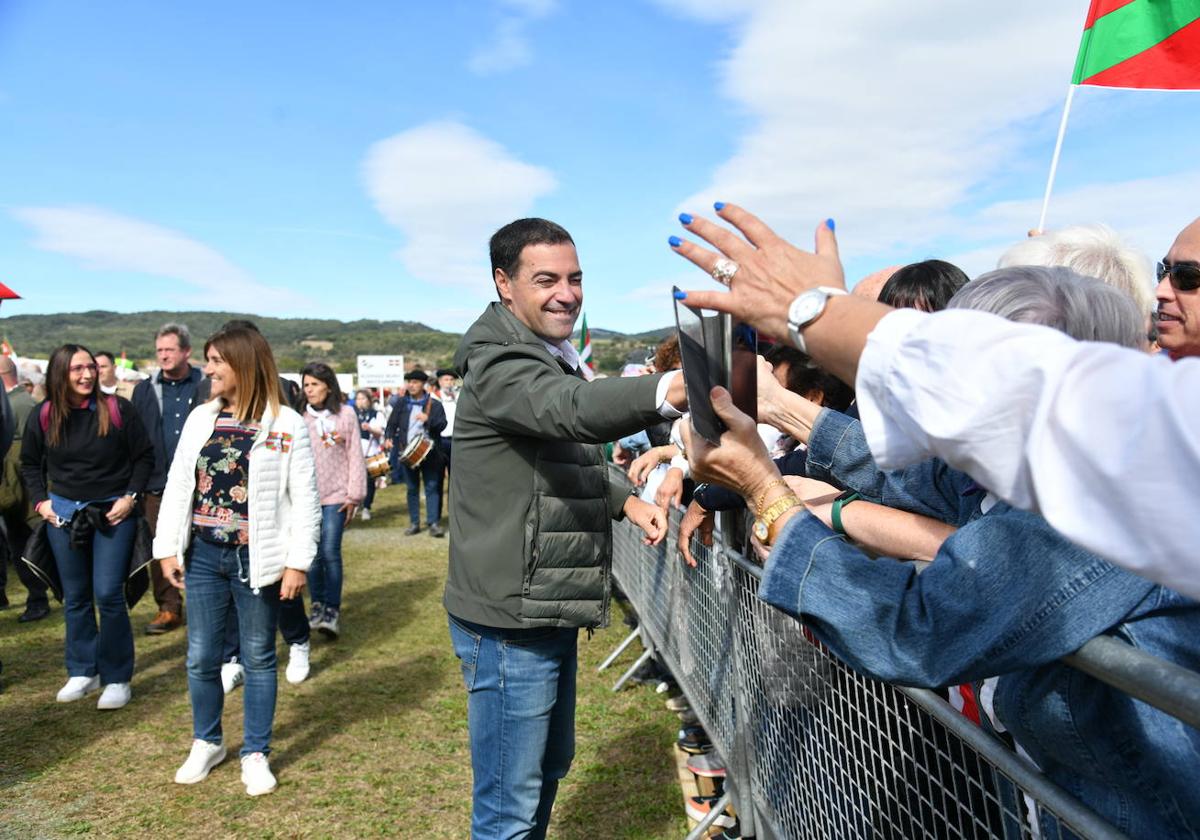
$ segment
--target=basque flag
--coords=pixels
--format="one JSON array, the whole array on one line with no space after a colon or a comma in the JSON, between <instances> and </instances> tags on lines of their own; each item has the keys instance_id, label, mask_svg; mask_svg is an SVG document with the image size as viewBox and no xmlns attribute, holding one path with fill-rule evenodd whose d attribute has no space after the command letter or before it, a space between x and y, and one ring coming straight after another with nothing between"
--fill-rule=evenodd
<instances>
[{"instance_id":1,"label":"basque flag","mask_svg":"<svg viewBox=\"0 0 1200 840\"><path fill-rule=\"evenodd\" d=\"M1072 80L1072 84L1121 88L1171 90L1200 89L1200 0L1092 0Z\"/></svg>"},{"instance_id":2,"label":"basque flag","mask_svg":"<svg viewBox=\"0 0 1200 840\"><path fill-rule=\"evenodd\" d=\"M592 345L590 333L587 324L586 315L584 313L579 341L579 355L580 367L586 379L590 380L594 378L595 370L592 358Z\"/></svg>"}]
</instances>

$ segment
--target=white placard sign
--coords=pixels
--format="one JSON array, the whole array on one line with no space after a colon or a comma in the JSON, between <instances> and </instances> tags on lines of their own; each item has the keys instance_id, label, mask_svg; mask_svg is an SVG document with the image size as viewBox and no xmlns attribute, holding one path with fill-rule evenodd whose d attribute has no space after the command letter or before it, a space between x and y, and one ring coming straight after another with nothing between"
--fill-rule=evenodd
<instances>
[{"instance_id":1,"label":"white placard sign","mask_svg":"<svg viewBox=\"0 0 1200 840\"><path fill-rule=\"evenodd\" d=\"M359 355L357 359L357 384L359 388L396 388L403 385L405 372L403 355Z\"/></svg>"}]
</instances>

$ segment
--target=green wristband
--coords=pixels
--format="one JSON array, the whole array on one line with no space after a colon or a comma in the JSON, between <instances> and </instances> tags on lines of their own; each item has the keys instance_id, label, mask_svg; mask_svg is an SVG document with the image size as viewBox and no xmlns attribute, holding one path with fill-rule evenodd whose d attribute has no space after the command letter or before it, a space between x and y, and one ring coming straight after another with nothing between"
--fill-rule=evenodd
<instances>
[{"instance_id":1,"label":"green wristband","mask_svg":"<svg viewBox=\"0 0 1200 840\"><path fill-rule=\"evenodd\" d=\"M847 535L841 520L842 507L862 498L857 492L847 491L835 499L832 505L831 516L831 520L833 528L838 534Z\"/></svg>"}]
</instances>

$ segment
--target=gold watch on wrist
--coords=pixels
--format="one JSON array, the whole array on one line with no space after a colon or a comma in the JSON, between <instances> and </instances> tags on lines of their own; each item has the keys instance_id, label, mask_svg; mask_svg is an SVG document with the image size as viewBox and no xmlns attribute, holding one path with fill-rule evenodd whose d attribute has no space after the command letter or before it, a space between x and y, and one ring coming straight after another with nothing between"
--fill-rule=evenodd
<instances>
[{"instance_id":1,"label":"gold watch on wrist","mask_svg":"<svg viewBox=\"0 0 1200 840\"><path fill-rule=\"evenodd\" d=\"M764 510L760 514L753 523L752 530L753 535L762 543L767 546L772 545L777 535L775 525L783 513L802 504L801 500L794 494L788 494L777 499Z\"/></svg>"}]
</instances>

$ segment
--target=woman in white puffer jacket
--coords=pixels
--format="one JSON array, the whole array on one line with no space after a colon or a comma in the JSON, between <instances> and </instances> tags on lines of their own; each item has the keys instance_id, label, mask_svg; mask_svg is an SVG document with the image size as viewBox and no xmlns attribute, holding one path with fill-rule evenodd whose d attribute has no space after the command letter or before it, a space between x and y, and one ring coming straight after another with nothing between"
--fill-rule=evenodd
<instances>
[{"instance_id":1,"label":"woman in white puffer jacket","mask_svg":"<svg viewBox=\"0 0 1200 840\"><path fill-rule=\"evenodd\" d=\"M273 792L277 783L267 763L277 688L275 641L280 601L298 597L316 550L321 518L312 453L305 423L295 411L280 403L277 370L270 347L258 330L239 326L220 330L205 343L206 372L211 380L211 399L191 412L184 426L168 476L157 524L154 552L168 581L188 591L188 683L193 712L193 744L188 758L175 775L177 784L199 783L226 755L221 726L224 695L220 675L225 624L231 598L235 603L245 673L244 738L241 753L242 779L250 796Z\"/></svg>"}]
</instances>

